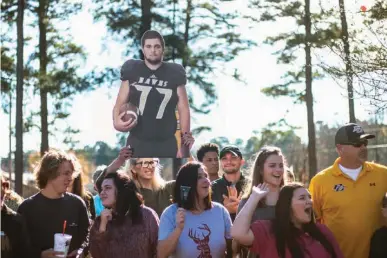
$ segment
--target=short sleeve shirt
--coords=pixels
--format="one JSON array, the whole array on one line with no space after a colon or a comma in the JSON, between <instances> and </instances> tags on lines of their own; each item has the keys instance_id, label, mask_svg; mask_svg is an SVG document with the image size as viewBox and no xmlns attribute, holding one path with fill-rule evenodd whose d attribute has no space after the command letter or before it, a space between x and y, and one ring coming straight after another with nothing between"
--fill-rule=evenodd
<instances>
[{"instance_id":1,"label":"short sleeve shirt","mask_svg":"<svg viewBox=\"0 0 387 258\"><path fill-rule=\"evenodd\" d=\"M175 252L171 257L177 258L218 257L224 257L226 249L226 239L231 239L230 232L231 224L231 219L227 210L220 204L213 202L213 207L199 214L194 214L189 211L186 211L184 228L179 238ZM159 234L158 241L167 239L170 234L176 229L176 214L178 208L176 204L172 204L164 211L160 219Z\"/></svg>"},{"instance_id":2,"label":"short sleeve shirt","mask_svg":"<svg viewBox=\"0 0 387 258\"><path fill-rule=\"evenodd\" d=\"M258 254L260 258L279 258L276 246L276 242L275 237L272 231L272 222L267 220L258 220L251 225L251 229L254 235L254 239L253 244L250 249L253 253ZM304 258L312 258L316 257L321 258L331 258L331 256L327 250L316 240L306 234L301 234L298 239L297 239L301 246L301 249L304 250ZM332 234L327 227L321 224L317 224L317 226L321 232L325 235L328 240L333 246L336 253L336 258L344 258L339 248L337 243ZM287 248L285 251L285 258L291 258L291 254Z\"/></svg>"},{"instance_id":3,"label":"short sleeve shirt","mask_svg":"<svg viewBox=\"0 0 387 258\"><path fill-rule=\"evenodd\" d=\"M141 60L134 60L132 59L125 62L121 69L121 81L129 81L130 87L129 101L140 109L140 114L137 125L131 130L131 134L140 139L145 140L164 140L170 137L174 137L177 126L176 114L175 113L178 101L177 88L182 85L186 85L186 75L185 70L181 65L173 63L163 62L161 66L156 70L152 70L146 66L145 62Z\"/></svg>"}]
</instances>

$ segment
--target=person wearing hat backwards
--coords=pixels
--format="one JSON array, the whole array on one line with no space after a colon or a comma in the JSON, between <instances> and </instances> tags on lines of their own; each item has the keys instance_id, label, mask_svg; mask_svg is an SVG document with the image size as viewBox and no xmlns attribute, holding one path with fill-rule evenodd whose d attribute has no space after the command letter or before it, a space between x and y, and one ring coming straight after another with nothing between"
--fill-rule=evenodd
<instances>
[{"instance_id":1,"label":"person wearing hat backwards","mask_svg":"<svg viewBox=\"0 0 387 258\"><path fill-rule=\"evenodd\" d=\"M371 238L374 232L378 229L387 224L387 219L382 216L382 203L383 197L387 191L387 167L371 162L367 162L367 147L369 139L375 138L374 135L365 133L361 126L353 123L349 123L341 127L337 132L335 138L336 150L339 156L331 167L325 169L314 176L310 183L309 189L312 196L314 212L317 220L326 225L333 233L340 246L345 258L368 258Z\"/></svg>"},{"instance_id":2,"label":"person wearing hat backwards","mask_svg":"<svg viewBox=\"0 0 387 258\"><path fill-rule=\"evenodd\" d=\"M241 168L244 163L241 151L237 147L233 146L225 146L221 151L219 155L221 167L224 173L222 177L212 182L212 201L218 202L224 205L227 210L229 211L232 221L234 221L240 200L242 195L242 191L247 183L248 185L248 179L243 176L241 172Z\"/></svg>"}]
</instances>

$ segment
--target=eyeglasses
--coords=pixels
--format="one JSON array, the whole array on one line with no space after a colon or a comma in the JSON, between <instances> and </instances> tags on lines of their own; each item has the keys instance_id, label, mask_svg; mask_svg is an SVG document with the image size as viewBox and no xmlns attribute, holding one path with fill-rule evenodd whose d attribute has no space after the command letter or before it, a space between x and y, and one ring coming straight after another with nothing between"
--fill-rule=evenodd
<instances>
[{"instance_id":1,"label":"eyeglasses","mask_svg":"<svg viewBox=\"0 0 387 258\"><path fill-rule=\"evenodd\" d=\"M142 162L138 162L134 164L139 167L140 166L146 168L148 168L150 166L154 168L158 165L158 161L140 161Z\"/></svg>"},{"instance_id":2,"label":"eyeglasses","mask_svg":"<svg viewBox=\"0 0 387 258\"><path fill-rule=\"evenodd\" d=\"M359 148L364 145L366 147L368 145L368 141L360 141L362 142L352 143L342 143L342 145L350 145L354 147Z\"/></svg>"}]
</instances>

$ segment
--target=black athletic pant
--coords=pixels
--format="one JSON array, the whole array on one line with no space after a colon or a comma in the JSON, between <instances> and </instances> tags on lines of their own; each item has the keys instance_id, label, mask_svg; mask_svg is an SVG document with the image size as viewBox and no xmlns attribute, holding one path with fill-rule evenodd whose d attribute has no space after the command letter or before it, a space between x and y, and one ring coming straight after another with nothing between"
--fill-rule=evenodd
<instances>
[{"instance_id":1,"label":"black athletic pant","mask_svg":"<svg viewBox=\"0 0 387 258\"><path fill-rule=\"evenodd\" d=\"M174 135L166 140L156 141L151 141L143 140L139 139L132 135L127 138L126 146L130 145L134 149L133 158L149 158L153 157L164 158L176 158L177 152L178 151L176 139Z\"/></svg>"}]
</instances>

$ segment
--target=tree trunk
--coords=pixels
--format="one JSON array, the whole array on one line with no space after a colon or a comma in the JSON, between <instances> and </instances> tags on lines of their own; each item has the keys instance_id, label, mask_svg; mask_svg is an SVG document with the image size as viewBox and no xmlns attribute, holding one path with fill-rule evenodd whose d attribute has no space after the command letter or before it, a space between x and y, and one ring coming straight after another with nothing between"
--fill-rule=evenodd
<instances>
[{"instance_id":1,"label":"tree trunk","mask_svg":"<svg viewBox=\"0 0 387 258\"><path fill-rule=\"evenodd\" d=\"M142 13L141 17L140 36L139 34L140 40L142 36L146 31L151 29L152 17L151 12L152 4L152 0L141 0L141 7ZM144 56L142 51L140 48L139 52L140 56L140 59L144 60Z\"/></svg>"},{"instance_id":2,"label":"tree trunk","mask_svg":"<svg viewBox=\"0 0 387 258\"><path fill-rule=\"evenodd\" d=\"M342 28L341 33L341 38L343 42L344 48L345 59L346 73L347 86L349 106L349 114L350 122L355 123L356 123L354 104L353 80L353 71L350 56L350 49L349 40L348 29L345 10L344 0L339 0L340 16Z\"/></svg>"},{"instance_id":3,"label":"tree trunk","mask_svg":"<svg viewBox=\"0 0 387 258\"><path fill-rule=\"evenodd\" d=\"M39 83L40 93L41 109L40 113L41 119L41 144L40 153L42 157L49 148L48 131L48 87L46 79L47 71L47 30L48 16L47 18L48 0L39 0L38 14L39 20L39 59L40 63L39 76Z\"/></svg>"},{"instance_id":4,"label":"tree trunk","mask_svg":"<svg viewBox=\"0 0 387 258\"><path fill-rule=\"evenodd\" d=\"M24 50L24 27L23 29L24 18L25 0L18 0L17 23L17 61L16 74L17 78L16 93L16 141L15 164L15 191L20 195L22 195L23 185L23 172L24 168L23 157L23 82L24 62L23 58Z\"/></svg>"},{"instance_id":5,"label":"tree trunk","mask_svg":"<svg viewBox=\"0 0 387 258\"><path fill-rule=\"evenodd\" d=\"M305 70L306 92L307 120L308 122L308 136L309 140L308 145L308 150L309 172L309 180L316 174L317 170L316 147L316 140L314 119L313 106L312 80L312 72L311 49L311 21L310 4L310 0L305 0L305 15L304 19L305 25L305 47L306 61Z\"/></svg>"},{"instance_id":6,"label":"tree trunk","mask_svg":"<svg viewBox=\"0 0 387 258\"><path fill-rule=\"evenodd\" d=\"M192 0L187 0L186 17L185 23L184 40L185 46L182 58L182 65L185 69L188 63L188 51L189 31L191 18L192 4ZM173 165L173 175L176 179L176 175L182 164L182 159L180 159L174 158Z\"/></svg>"},{"instance_id":7,"label":"tree trunk","mask_svg":"<svg viewBox=\"0 0 387 258\"><path fill-rule=\"evenodd\" d=\"M182 65L185 69L187 67L189 55L188 50L189 32L191 19L191 13L193 8L192 4L192 0L187 0L186 15L185 23L184 40L185 46L183 56Z\"/></svg>"},{"instance_id":8,"label":"tree trunk","mask_svg":"<svg viewBox=\"0 0 387 258\"><path fill-rule=\"evenodd\" d=\"M174 0L173 3L173 22L172 20L173 25L171 26L173 26L172 31L173 29L173 36L176 37L176 10L177 12L176 8L177 0ZM176 49L175 45L173 45L172 48L172 61L175 62L176 56ZM174 40L174 42L175 44L176 40Z\"/></svg>"},{"instance_id":9,"label":"tree trunk","mask_svg":"<svg viewBox=\"0 0 387 258\"><path fill-rule=\"evenodd\" d=\"M375 134L374 145L376 146L374 150L375 150L375 161L376 163L380 163L381 162L380 157L378 150L378 143L379 145L378 136L380 135L378 135L380 128L378 122L378 116L379 115L375 114L375 120L374 124L376 131L375 129ZM381 121L383 121L382 119Z\"/></svg>"},{"instance_id":10,"label":"tree trunk","mask_svg":"<svg viewBox=\"0 0 387 258\"><path fill-rule=\"evenodd\" d=\"M12 92L10 89L9 94L9 146L8 161L9 175L9 179L12 180L12 126Z\"/></svg>"}]
</instances>

